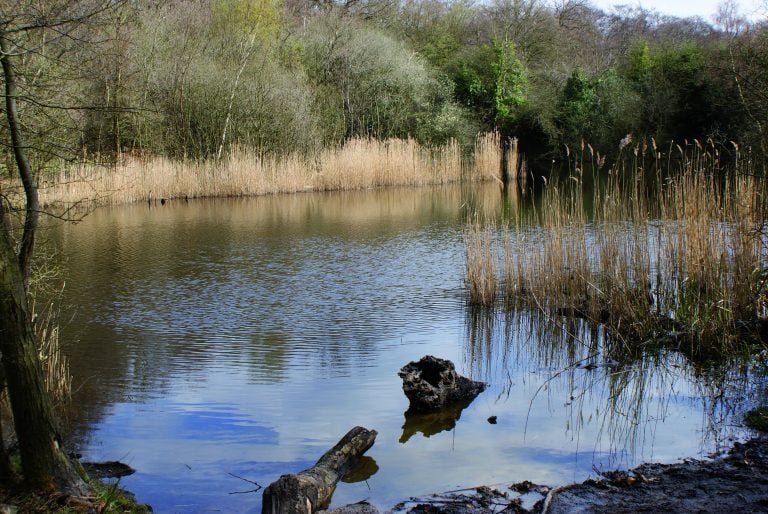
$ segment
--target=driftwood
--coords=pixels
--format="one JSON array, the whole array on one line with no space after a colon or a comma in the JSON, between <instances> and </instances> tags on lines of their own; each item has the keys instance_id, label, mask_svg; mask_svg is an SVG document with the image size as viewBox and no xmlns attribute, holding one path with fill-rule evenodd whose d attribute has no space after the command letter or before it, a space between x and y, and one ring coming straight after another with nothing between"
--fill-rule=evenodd
<instances>
[{"instance_id":1,"label":"driftwood","mask_svg":"<svg viewBox=\"0 0 768 514\"><path fill-rule=\"evenodd\" d=\"M455 370L455 366L451 361L428 355L418 361L412 362L403 367L398 374L403 380L403 389L410 402L409 413L419 413L439 411L453 404L464 402L466 406L481 392L485 389L486 384L469 379L458 374Z\"/></svg>"},{"instance_id":2,"label":"driftwood","mask_svg":"<svg viewBox=\"0 0 768 514\"><path fill-rule=\"evenodd\" d=\"M322 456L314 466L297 474L283 475L267 487L263 493L262 514L311 514L328 507L338 481L353 467L355 463L374 443L377 432L358 426L349 431L336 445Z\"/></svg>"}]
</instances>

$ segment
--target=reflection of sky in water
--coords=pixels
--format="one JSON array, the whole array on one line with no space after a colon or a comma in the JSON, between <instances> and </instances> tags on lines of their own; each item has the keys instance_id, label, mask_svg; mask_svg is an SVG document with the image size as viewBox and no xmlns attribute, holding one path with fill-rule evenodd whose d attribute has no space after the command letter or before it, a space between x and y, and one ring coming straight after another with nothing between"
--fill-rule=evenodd
<instances>
[{"instance_id":1,"label":"reflection of sky in water","mask_svg":"<svg viewBox=\"0 0 768 514\"><path fill-rule=\"evenodd\" d=\"M334 504L369 499L385 509L410 496L477 485L530 480L554 485L585 478L596 469L631 466L645 460L671 461L712 451L733 431L725 402L702 399L722 392L726 401L739 394L702 376L698 383L682 357L659 358L664 367L642 358L625 369L572 369L562 346L547 344L540 327L525 319L473 320L466 316L460 292L463 258L460 206L468 202L457 189L425 189L181 204L161 210L135 207L100 211L59 235L67 256L68 300L78 308L71 332L78 334L81 342L68 346L85 423L74 430L87 459L126 461L138 471L120 482L159 512L253 511L259 508L262 493L228 494L253 489L230 473L266 485L282 474L307 468L353 426L362 425L380 432L370 454L380 469L366 481L339 485ZM400 443L407 404L396 372L403 364L429 353L455 361L458 371L492 383L460 416L453 429L431 435L413 434L405 445ZM570 360L590 356L588 332L571 341ZM490 415L499 417L496 426L486 422Z\"/></svg>"},{"instance_id":2,"label":"reflection of sky in water","mask_svg":"<svg viewBox=\"0 0 768 514\"><path fill-rule=\"evenodd\" d=\"M405 444L399 444L407 401L401 392L399 379L391 371L404 359L425 353L440 353L442 342L412 347L407 345L383 358L378 368L368 368L368 375L291 380L279 385L253 387L247 374L217 371L197 385L187 384L147 403L123 403L115 405L94 433L86 456L98 459L119 458L137 468L138 473L121 482L160 512L202 511L217 508L227 511L258 509L260 493L237 495L227 493L249 490L249 484L232 477L229 473L266 485L281 474L307 468L353 425L360 424L380 431L375 445L368 453L381 469L365 483L341 484L334 499L337 503L370 498L385 508L411 495L488 483L493 484L525 480L553 484L586 478L593 470L632 465L646 459L671 461L714 449L701 443L701 403L682 395L665 406L662 420L644 421L645 439L634 456L605 433L604 397L585 402L577 413L568 408L558 380L550 383L551 389L532 396L551 374L512 370L515 384L509 397L497 400L501 387L494 385L463 412L454 430L425 437L417 433ZM574 428L574 417L585 416L580 427ZM497 426L485 420L491 415L499 416ZM595 371L577 370L583 376Z\"/></svg>"}]
</instances>

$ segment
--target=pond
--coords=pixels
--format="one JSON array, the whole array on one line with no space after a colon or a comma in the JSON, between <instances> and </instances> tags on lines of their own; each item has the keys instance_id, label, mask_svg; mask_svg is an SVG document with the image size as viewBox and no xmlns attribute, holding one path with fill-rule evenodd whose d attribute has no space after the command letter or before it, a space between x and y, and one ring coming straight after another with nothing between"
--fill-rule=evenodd
<instances>
[{"instance_id":1,"label":"pond","mask_svg":"<svg viewBox=\"0 0 768 514\"><path fill-rule=\"evenodd\" d=\"M74 396L70 440L85 460L122 460L138 470L120 483L159 512L259 512L262 493L246 480L265 486L282 474L307 468L356 424L379 431L366 466L351 483L341 483L334 497L334 506L365 499L385 510L407 497L485 484L508 484L524 480L553 485L582 480L596 472L652 460L666 462L707 455L744 436L739 414L757 393L748 371L735 367L724 372L695 366L675 352L657 353L617 367L588 352L588 328L571 327L527 313L475 313L466 307L462 279L464 267L463 227L467 214L477 209L500 213L526 198L515 195L502 199L497 187L444 187L170 202L163 206L143 204L97 210L77 225L53 225L45 234L59 249L65 281L63 345L71 361ZM407 404L397 372L404 364L428 354L452 360L460 373L491 384L457 419L404 426Z\"/></svg>"}]
</instances>

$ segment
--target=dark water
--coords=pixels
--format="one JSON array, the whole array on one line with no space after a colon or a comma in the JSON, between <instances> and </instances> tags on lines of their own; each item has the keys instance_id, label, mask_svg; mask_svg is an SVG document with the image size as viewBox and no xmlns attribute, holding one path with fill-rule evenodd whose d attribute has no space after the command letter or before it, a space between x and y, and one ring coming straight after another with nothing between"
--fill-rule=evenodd
<instances>
[{"instance_id":1,"label":"dark water","mask_svg":"<svg viewBox=\"0 0 768 514\"><path fill-rule=\"evenodd\" d=\"M72 441L89 460L123 460L138 471L120 482L158 512L247 512L260 510L261 492L238 494L255 488L232 474L265 486L282 474L307 468L351 427L361 425L379 431L363 481L339 484L334 505L366 499L385 509L410 496L477 485L529 480L553 485L586 478L596 470L630 466L646 460L668 461L710 453L743 433L734 414L749 403L752 393L738 369L712 375L673 353L638 359L621 369L568 367L591 354L588 341L600 336L525 315L473 316L464 305L462 227L466 213L476 208L497 213L522 200L514 195L503 204L496 188L469 193L456 187L183 202L152 208L144 204L96 211L79 224L53 227L47 234L62 252L69 322L62 335L74 376L75 404ZM452 360L462 372L492 385L454 420L403 427L407 401L396 373L401 366L428 353ZM491 414L499 417L496 426L485 421Z\"/></svg>"}]
</instances>

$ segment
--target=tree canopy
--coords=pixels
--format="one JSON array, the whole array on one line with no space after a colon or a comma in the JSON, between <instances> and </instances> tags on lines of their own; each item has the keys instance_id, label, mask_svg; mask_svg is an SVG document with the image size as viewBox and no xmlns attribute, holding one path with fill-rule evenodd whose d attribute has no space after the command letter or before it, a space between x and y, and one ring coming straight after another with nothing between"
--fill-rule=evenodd
<instances>
[{"instance_id":1,"label":"tree canopy","mask_svg":"<svg viewBox=\"0 0 768 514\"><path fill-rule=\"evenodd\" d=\"M71 38L68 46L80 53L82 65L75 72L64 63L33 53L17 65L26 94L42 101L25 103L19 108L34 144L38 135L86 155L103 155L135 150L178 157L206 158L220 155L235 146L248 146L261 153L308 152L355 137L413 137L424 143L439 143L453 137L470 144L478 130L499 129L519 137L530 153L545 155L584 139L610 153L627 134L663 141L710 137L720 142L733 140L764 153L768 111L766 95L768 25L765 21L745 22L734 9L724 10L718 26L699 18L679 19L640 8L622 7L607 14L584 0L498 0L480 5L462 0L348 0L344 2L303 0L171 0L163 2L115 4L119 15L94 27L103 43L97 52ZM55 96L72 105L109 105L110 110L48 112L40 106ZM57 74L68 76L60 88L44 79ZM32 80L31 76L42 66L51 71ZM6 16L21 20L9 5Z\"/></svg>"}]
</instances>

